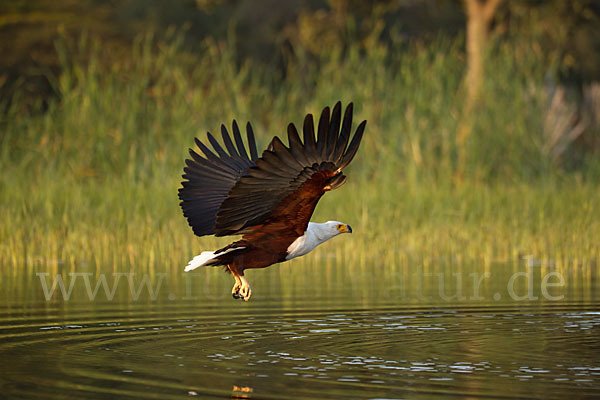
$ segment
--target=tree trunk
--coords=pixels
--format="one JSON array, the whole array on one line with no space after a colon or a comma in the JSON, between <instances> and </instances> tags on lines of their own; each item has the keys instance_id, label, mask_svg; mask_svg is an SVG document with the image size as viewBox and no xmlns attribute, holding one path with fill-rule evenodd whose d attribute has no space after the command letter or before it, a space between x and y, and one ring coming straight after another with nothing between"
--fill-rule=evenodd
<instances>
[{"instance_id":1,"label":"tree trunk","mask_svg":"<svg viewBox=\"0 0 600 400\"><path fill-rule=\"evenodd\" d=\"M498 7L502 0L464 0L467 15L466 38L467 62L467 70L464 83L466 87L466 96L461 118L458 128L456 137L457 153L457 166L455 178L458 182L462 182L465 169L467 151L466 147L471 131L471 116L473 107L476 103L479 97L484 78L485 55L490 26L494 15Z\"/></svg>"}]
</instances>

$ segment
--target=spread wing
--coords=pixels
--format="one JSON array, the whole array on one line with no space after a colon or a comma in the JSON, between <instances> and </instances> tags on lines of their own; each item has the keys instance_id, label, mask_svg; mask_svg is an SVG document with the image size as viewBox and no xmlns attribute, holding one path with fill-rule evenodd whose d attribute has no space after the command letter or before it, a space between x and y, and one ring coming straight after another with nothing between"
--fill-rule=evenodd
<instances>
[{"instance_id":1,"label":"spread wing","mask_svg":"<svg viewBox=\"0 0 600 400\"><path fill-rule=\"evenodd\" d=\"M199 236L214 234L217 212L231 189L247 172L249 168L255 166L258 156L254 134L251 126L248 122L246 129L249 155L244 145L237 123L233 121L232 128L235 146L225 126L221 126L222 137L227 151L222 148L214 137L208 132L207 137L216 154L199 140L195 139L197 145L205 157L200 156L190 148L191 159L187 159L184 171L182 186L179 190L180 206L195 234Z\"/></svg>"},{"instance_id":2,"label":"spread wing","mask_svg":"<svg viewBox=\"0 0 600 400\"><path fill-rule=\"evenodd\" d=\"M342 121L341 112L341 102L334 106L332 113L327 106L322 112L319 120L316 139L312 114L308 114L304 120L302 141L295 126L291 123L288 127L289 147L286 147L278 137L274 138L268 148L257 161L244 172L233 186L220 206L216 216L215 234L221 236L244 233L249 233L267 225L284 226L294 230L299 235L303 234L319 199L326 191L334 189L342 185L346 178L341 171L351 162L357 151L364 132L366 120L358 126L354 135L350 141L353 109L353 104L347 106Z\"/></svg>"}]
</instances>

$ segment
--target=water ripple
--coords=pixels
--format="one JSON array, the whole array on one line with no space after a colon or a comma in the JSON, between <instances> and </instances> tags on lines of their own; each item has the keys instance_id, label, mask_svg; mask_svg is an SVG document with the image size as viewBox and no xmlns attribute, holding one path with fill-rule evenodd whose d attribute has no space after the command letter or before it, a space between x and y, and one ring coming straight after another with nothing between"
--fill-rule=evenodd
<instances>
[{"instance_id":1,"label":"water ripple","mask_svg":"<svg viewBox=\"0 0 600 400\"><path fill-rule=\"evenodd\" d=\"M183 302L160 307L132 306L123 309L110 304L98 305L92 310L74 305L68 311L41 306L22 310L1 308L0 357L12 363L2 368L2 388L20 397L45 397L57 392L66 396L171 398L207 395L283 398L292 386L298 398L328 397L327 393L363 398L415 397L448 394L459 394L481 397L501 392L507 397L559 398L576 392L590 396L597 392L600 382L600 352L597 339L600 325L600 313L567 304L557 307L402 307L384 306L370 309L342 308L331 310L300 308L292 311L258 306L240 311L226 307L200 308L194 304Z\"/></svg>"}]
</instances>

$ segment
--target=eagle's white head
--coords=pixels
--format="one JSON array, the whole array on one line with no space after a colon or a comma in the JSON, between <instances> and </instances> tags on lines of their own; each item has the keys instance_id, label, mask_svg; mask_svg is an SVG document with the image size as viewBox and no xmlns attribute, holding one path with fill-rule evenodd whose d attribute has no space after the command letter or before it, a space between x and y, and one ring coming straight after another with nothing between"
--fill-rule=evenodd
<instances>
[{"instance_id":1,"label":"eagle's white head","mask_svg":"<svg viewBox=\"0 0 600 400\"><path fill-rule=\"evenodd\" d=\"M324 223L317 223L309 222L307 229L303 236L298 237L287 249L288 254L286 260L304 255L311 251L320 244L342 233L352 233L352 228L347 224L337 221L328 221Z\"/></svg>"},{"instance_id":2,"label":"eagle's white head","mask_svg":"<svg viewBox=\"0 0 600 400\"><path fill-rule=\"evenodd\" d=\"M328 221L324 223L314 223L310 222L306 232L313 231L316 236L323 239L323 241L327 240L342 233L352 233L352 228L347 224L343 223L339 221Z\"/></svg>"}]
</instances>

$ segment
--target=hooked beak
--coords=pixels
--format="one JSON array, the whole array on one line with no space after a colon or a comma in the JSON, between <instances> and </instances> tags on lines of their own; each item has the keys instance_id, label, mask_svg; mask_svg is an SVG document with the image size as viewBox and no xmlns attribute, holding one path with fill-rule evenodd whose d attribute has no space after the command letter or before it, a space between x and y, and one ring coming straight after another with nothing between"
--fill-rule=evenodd
<instances>
[{"instance_id":1,"label":"hooked beak","mask_svg":"<svg viewBox=\"0 0 600 400\"><path fill-rule=\"evenodd\" d=\"M339 229L340 233L352 233L352 229L350 225L346 224L344 225L342 225Z\"/></svg>"}]
</instances>

